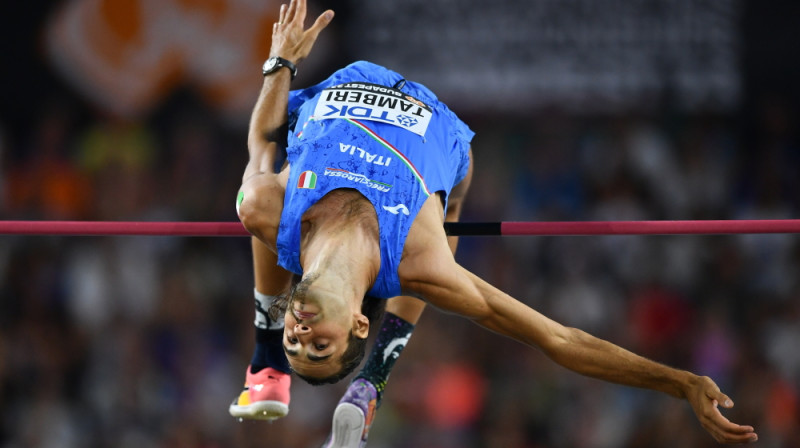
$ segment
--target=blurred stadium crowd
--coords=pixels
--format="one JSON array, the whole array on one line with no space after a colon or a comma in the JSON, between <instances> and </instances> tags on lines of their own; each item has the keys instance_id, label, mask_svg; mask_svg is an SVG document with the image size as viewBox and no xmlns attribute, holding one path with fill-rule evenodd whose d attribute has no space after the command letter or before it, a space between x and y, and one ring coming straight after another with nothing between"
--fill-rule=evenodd
<instances>
[{"instance_id":1,"label":"blurred stadium crowd","mask_svg":"<svg viewBox=\"0 0 800 448\"><path fill-rule=\"evenodd\" d=\"M274 423L235 422L226 407L239 391L252 346L252 272L247 238L109 237L0 237L0 448L123 448L318 447L328 433L332 412L346 384L317 388L295 381L290 416ZM740 235L736 236L462 237L457 259L471 271L562 323L580 328L663 363L711 376L736 403L728 418L757 427L760 447L800 447L800 241L797 235ZM552 110L498 118L471 112L462 116L473 129L476 171L463 221L739 219L778 219L800 217L800 144L797 105L778 94L753 97L746 124L741 114L682 113L666 108L657 112L583 116ZM553 364L540 353L484 331L465 320L429 309L393 372L368 445L375 448L520 448L709 447L717 445L700 427L685 401L579 377ZM94 111L65 88L32 106L36 119L23 129L0 122L0 215L3 219L235 221L234 200L246 158L244 129L224 125L205 103L184 92L175 96L147 119L125 120Z\"/></svg>"}]
</instances>

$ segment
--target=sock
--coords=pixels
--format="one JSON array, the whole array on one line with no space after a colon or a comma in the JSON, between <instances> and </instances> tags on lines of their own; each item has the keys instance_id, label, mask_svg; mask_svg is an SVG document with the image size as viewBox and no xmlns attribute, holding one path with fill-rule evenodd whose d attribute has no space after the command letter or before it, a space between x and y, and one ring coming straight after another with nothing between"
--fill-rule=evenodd
<instances>
[{"instance_id":1,"label":"sock","mask_svg":"<svg viewBox=\"0 0 800 448\"><path fill-rule=\"evenodd\" d=\"M255 309L256 343L253 356L251 360L251 373L255 373L265 368L270 367L284 373L290 374L291 370L282 345L284 321L283 315L273 321L268 314L268 310L275 297L263 294L254 289L255 303Z\"/></svg>"},{"instance_id":2,"label":"sock","mask_svg":"<svg viewBox=\"0 0 800 448\"><path fill-rule=\"evenodd\" d=\"M378 394L377 403L380 404L383 392L394 364L407 343L415 326L401 318L393 314L387 312L384 318L373 348L364 367L356 378L364 378L375 386Z\"/></svg>"}]
</instances>

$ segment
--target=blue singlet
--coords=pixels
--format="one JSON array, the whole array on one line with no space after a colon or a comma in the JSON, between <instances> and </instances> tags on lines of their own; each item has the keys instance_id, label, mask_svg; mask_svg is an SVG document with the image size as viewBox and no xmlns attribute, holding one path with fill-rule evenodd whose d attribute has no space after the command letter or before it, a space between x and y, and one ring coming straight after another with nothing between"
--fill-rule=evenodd
<instances>
[{"instance_id":1,"label":"blue singlet","mask_svg":"<svg viewBox=\"0 0 800 448\"><path fill-rule=\"evenodd\" d=\"M443 191L446 199L453 187L465 177L469 163L469 145L474 133L426 87L413 82L405 82L399 74L372 63L360 61L343 68L318 85L290 93L289 104L290 127L287 152L290 170L277 240L279 264L287 270L301 274L300 257L301 217L308 208L334 189L347 188L357 190L371 202L376 210L380 232L381 266L377 279L368 294L380 298L389 298L402 294L397 272L410 226L424 202L432 194Z\"/></svg>"}]
</instances>

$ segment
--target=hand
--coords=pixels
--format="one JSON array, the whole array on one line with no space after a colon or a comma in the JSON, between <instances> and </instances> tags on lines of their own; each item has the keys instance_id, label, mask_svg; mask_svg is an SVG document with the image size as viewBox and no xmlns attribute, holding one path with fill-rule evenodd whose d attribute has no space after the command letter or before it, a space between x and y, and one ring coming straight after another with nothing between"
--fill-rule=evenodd
<instances>
[{"instance_id":1,"label":"hand","mask_svg":"<svg viewBox=\"0 0 800 448\"><path fill-rule=\"evenodd\" d=\"M702 425L718 442L730 444L753 442L757 441L758 437L752 426L743 426L731 422L721 414L718 408L720 404L726 408L732 408L734 404L731 399L721 392L718 386L709 377L697 377L697 381L692 384L687 392L686 397Z\"/></svg>"},{"instance_id":2,"label":"hand","mask_svg":"<svg viewBox=\"0 0 800 448\"><path fill-rule=\"evenodd\" d=\"M310 28L304 30L304 23L306 15L306 0L291 0L290 5L282 4L280 8L279 21L273 25L272 42L270 56L280 56L296 64L308 56L321 30L329 24L335 13L331 10L327 10L321 14Z\"/></svg>"}]
</instances>

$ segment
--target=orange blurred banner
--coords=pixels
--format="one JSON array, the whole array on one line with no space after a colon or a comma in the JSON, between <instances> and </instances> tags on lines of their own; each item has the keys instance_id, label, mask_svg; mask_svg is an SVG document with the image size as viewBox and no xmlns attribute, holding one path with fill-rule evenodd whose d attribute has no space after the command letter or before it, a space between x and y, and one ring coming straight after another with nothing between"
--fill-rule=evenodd
<instances>
[{"instance_id":1,"label":"orange blurred banner","mask_svg":"<svg viewBox=\"0 0 800 448\"><path fill-rule=\"evenodd\" d=\"M199 90L204 98L228 115L236 117L249 113L260 86L259 69L269 51L272 23L276 21L279 2L271 0L74 0L65 3L50 20L45 31L45 46L48 57L61 74L102 109L122 117L137 117L147 112L177 86L188 84Z\"/></svg>"}]
</instances>

